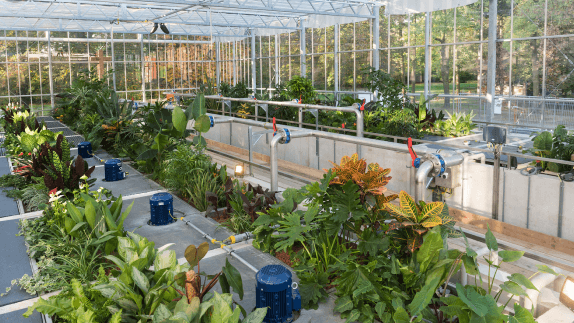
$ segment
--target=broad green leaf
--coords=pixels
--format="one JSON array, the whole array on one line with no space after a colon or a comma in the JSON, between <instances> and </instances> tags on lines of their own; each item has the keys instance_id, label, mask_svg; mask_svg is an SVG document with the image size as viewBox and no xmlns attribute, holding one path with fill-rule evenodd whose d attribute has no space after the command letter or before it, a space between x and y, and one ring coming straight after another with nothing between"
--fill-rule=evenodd
<instances>
[{"instance_id":1,"label":"broad green leaf","mask_svg":"<svg viewBox=\"0 0 574 323\"><path fill-rule=\"evenodd\" d=\"M443 240L439 231L440 227L436 227L427 233L424 237L424 241L419 250L416 257L417 261L420 265L420 271L425 272L427 268L434 259L440 250L443 249Z\"/></svg>"},{"instance_id":2,"label":"broad green leaf","mask_svg":"<svg viewBox=\"0 0 574 323\"><path fill-rule=\"evenodd\" d=\"M117 223L117 227L119 231L123 230L123 224L125 220L131 211L132 208L135 202L134 200L121 215L119 222Z\"/></svg>"},{"instance_id":3,"label":"broad green leaf","mask_svg":"<svg viewBox=\"0 0 574 323\"><path fill-rule=\"evenodd\" d=\"M521 286L516 283L512 281L507 281L500 285L500 286L502 290L511 294L521 296L527 296L526 292L525 291Z\"/></svg>"},{"instance_id":4,"label":"broad green leaf","mask_svg":"<svg viewBox=\"0 0 574 323\"><path fill-rule=\"evenodd\" d=\"M348 295L344 295L346 296L340 297L335 301L336 306L335 306L334 310L340 313L344 313L344 312L352 310L354 306L351 297Z\"/></svg>"},{"instance_id":5,"label":"broad green leaf","mask_svg":"<svg viewBox=\"0 0 574 323\"><path fill-rule=\"evenodd\" d=\"M410 318L408 314L404 308L398 308L393 316L394 322L397 323L411 323Z\"/></svg>"},{"instance_id":6,"label":"broad green leaf","mask_svg":"<svg viewBox=\"0 0 574 323\"><path fill-rule=\"evenodd\" d=\"M121 318L122 310L117 311L119 312L114 313L110 319L109 323L121 323Z\"/></svg>"},{"instance_id":7,"label":"broad green leaf","mask_svg":"<svg viewBox=\"0 0 574 323\"><path fill-rule=\"evenodd\" d=\"M87 201L86 203L85 210L85 217L87 221L91 228L92 229L94 229L96 224L96 211L94 206L91 201Z\"/></svg>"},{"instance_id":8,"label":"broad green leaf","mask_svg":"<svg viewBox=\"0 0 574 323\"><path fill-rule=\"evenodd\" d=\"M479 274L478 267L476 264L475 260L470 256L468 255L463 255L461 259L465 267L466 272L471 275L477 275Z\"/></svg>"},{"instance_id":9,"label":"broad green leaf","mask_svg":"<svg viewBox=\"0 0 574 323\"><path fill-rule=\"evenodd\" d=\"M555 275L559 275L558 273L551 268L546 265L538 265L540 264L536 265L539 271L543 273L547 273Z\"/></svg>"},{"instance_id":10,"label":"broad green leaf","mask_svg":"<svg viewBox=\"0 0 574 323\"><path fill-rule=\"evenodd\" d=\"M237 269L230 264L226 257L226 263L224 267L222 267L222 272L225 277L226 281L231 288L239 295L240 300L243 300L244 293L241 275Z\"/></svg>"},{"instance_id":11,"label":"broad green leaf","mask_svg":"<svg viewBox=\"0 0 574 323\"><path fill-rule=\"evenodd\" d=\"M55 297L52 299L46 300L40 297L37 302L28 308L28 310L22 315L27 318L35 311L51 316L56 315L60 316L72 311L73 311L71 299L63 299Z\"/></svg>"},{"instance_id":12,"label":"broad green leaf","mask_svg":"<svg viewBox=\"0 0 574 323\"><path fill-rule=\"evenodd\" d=\"M386 304L382 302L378 302L375 307L375 310L378 316L381 321L384 321L383 317L384 317L386 306Z\"/></svg>"},{"instance_id":13,"label":"broad green leaf","mask_svg":"<svg viewBox=\"0 0 574 323\"><path fill-rule=\"evenodd\" d=\"M205 257L209 250L209 244L206 242L204 242L200 244L197 249L197 257L198 261L199 261Z\"/></svg>"},{"instance_id":14,"label":"broad green leaf","mask_svg":"<svg viewBox=\"0 0 574 323\"><path fill-rule=\"evenodd\" d=\"M491 231L489 227L487 227L487 231L485 235L485 241L488 249L492 251L497 251L498 249L498 245L497 241L495 237Z\"/></svg>"},{"instance_id":15,"label":"broad green leaf","mask_svg":"<svg viewBox=\"0 0 574 323\"><path fill-rule=\"evenodd\" d=\"M519 273L513 273L508 278L509 280L527 288L528 289L538 290L535 286L528 278L523 275Z\"/></svg>"},{"instance_id":16,"label":"broad green leaf","mask_svg":"<svg viewBox=\"0 0 574 323\"><path fill-rule=\"evenodd\" d=\"M242 319L242 323L262 323L265 318L268 309L266 308L258 308L251 312L243 321Z\"/></svg>"},{"instance_id":17,"label":"broad green leaf","mask_svg":"<svg viewBox=\"0 0 574 323\"><path fill-rule=\"evenodd\" d=\"M517 303L514 304L514 309L515 313L514 316L509 316L509 323L535 323L535 321L531 312L526 309L522 307Z\"/></svg>"},{"instance_id":18,"label":"broad green leaf","mask_svg":"<svg viewBox=\"0 0 574 323\"><path fill-rule=\"evenodd\" d=\"M186 129L187 123L187 118L185 114L182 109L178 106L176 106L173 111L172 114L172 122L174 126L178 131L183 133Z\"/></svg>"},{"instance_id":19,"label":"broad green leaf","mask_svg":"<svg viewBox=\"0 0 574 323\"><path fill-rule=\"evenodd\" d=\"M169 142L169 138L167 135L163 134L160 133L159 135L158 133L154 139L154 143L151 147L151 148L161 152L162 151L163 151L166 146Z\"/></svg>"},{"instance_id":20,"label":"broad green leaf","mask_svg":"<svg viewBox=\"0 0 574 323\"><path fill-rule=\"evenodd\" d=\"M419 212L418 207L412 197L405 192L406 191L402 191L399 193L400 203L400 208L409 219L414 222L418 222L420 215L419 217Z\"/></svg>"},{"instance_id":21,"label":"broad green leaf","mask_svg":"<svg viewBox=\"0 0 574 323\"><path fill-rule=\"evenodd\" d=\"M456 288L459 298L475 313L480 317L484 317L488 311L488 305L484 297L479 294L474 289L470 288L465 289L460 283L457 283Z\"/></svg>"},{"instance_id":22,"label":"broad green leaf","mask_svg":"<svg viewBox=\"0 0 574 323\"><path fill-rule=\"evenodd\" d=\"M137 160L146 160L151 159L157 156L157 150L155 149L148 149L140 154L137 158Z\"/></svg>"},{"instance_id":23,"label":"broad green leaf","mask_svg":"<svg viewBox=\"0 0 574 323\"><path fill-rule=\"evenodd\" d=\"M141 272L135 267L132 267L132 278L138 287L143 291L144 295L148 293L149 292L150 284L149 279Z\"/></svg>"},{"instance_id":24,"label":"broad green leaf","mask_svg":"<svg viewBox=\"0 0 574 323\"><path fill-rule=\"evenodd\" d=\"M193 268L197 265L199 261L197 255L197 247L196 249L195 245L189 245L186 249L184 253L184 255L189 264L190 264L191 268Z\"/></svg>"},{"instance_id":25,"label":"broad green leaf","mask_svg":"<svg viewBox=\"0 0 574 323\"><path fill-rule=\"evenodd\" d=\"M433 295L435 292L440 282L440 277L435 277L433 280L423 286L423 287L420 291L416 293L414 298L412 302L408 305L410 312L410 314L414 316L419 314L423 309L427 307L431 300Z\"/></svg>"},{"instance_id":26,"label":"broad green leaf","mask_svg":"<svg viewBox=\"0 0 574 323\"><path fill-rule=\"evenodd\" d=\"M360 311L357 309L353 309L350 313L348 317L347 318L346 323L353 322L357 321L359 319L360 315Z\"/></svg>"},{"instance_id":27,"label":"broad green leaf","mask_svg":"<svg viewBox=\"0 0 574 323\"><path fill-rule=\"evenodd\" d=\"M516 251L502 250L498 252L498 254L502 259L503 262L513 262L518 260L524 255L524 251Z\"/></svg>"},{"instance_id":28,"label":"broad green leaf","mask_svg":"<svg viewBox=\"0 0 574 323\"><path fill-rule=\"evenodd\" d=\"M195 98L192 104L192 113L193 119L196 119L203 115L205 115L207 111L206 109L205 100L204 94L200 93Z\"/></svg>"},{"instance_id":29,"label":"broad green leaf","mask_svg":"<svg viewBox=\"0 0 574 323\"><path fill-rule=\"evenodd\" d=\"M177 260L175 251L171 250L165 250L156 255L156 256L154 260L154 271L158 271L165 268L171 268L177 265Z\"/></svg>"},{"instance_id":30,"label":"broad green leaf","mask_svg":"<svg viewBox=\"0 0 574 323\"><path fill-rule=\"evenodd\" d=\"M209 131L211 127L211 123L210 118L206 115L201 115L201 116L195 119L195 122L194 129L198 131L198 132L205 133Z\"/></svg>"},{"instance_id":31,"label":"broad green leaf","mask_svg":"<svg viewBox=\"0 0 574 323\"><path fill-rule=\"evenodd\" d=\"M171 311L163 304L160 304L156 309L153 315L153 322L156 323L160 323L167 319L171 317L172 315Z\"/></svg>"},{"instance_id":32,"label":"broad green leaf","mask_svg":"<svg viewBox=\"0 0 574 323\"><path fill-rule=\"evenodd\" d=\"M208 145L204 137L200 135L196 135L193 139L193 144L197 146L199 145L204 146Z\"/></svg>"},{"instance_id":33,"label":"broad green leaf","mask_svg":"<svg viewBox=\"0 0 574 323\"><path fill-rule=\"evenodd\" d=\"M68 213L75 223L79 223L84 221L84 215L72 204L74 203L67 203L66 206Z\"/></svg>"},{"instance_id":34,"label":"broad green leaf","mask_svg":"<svg viewBox=\"0 0 574 323\"><path fill-rule=\"evenodd\" d=\"M213 304L213 306L211 318L211 322L226 322L228 318L232 316L233 314L232 310L229 303L224 297L223 295L216 292L214 292L212 298L208 301Z\"/></svg>"}]
</instances>

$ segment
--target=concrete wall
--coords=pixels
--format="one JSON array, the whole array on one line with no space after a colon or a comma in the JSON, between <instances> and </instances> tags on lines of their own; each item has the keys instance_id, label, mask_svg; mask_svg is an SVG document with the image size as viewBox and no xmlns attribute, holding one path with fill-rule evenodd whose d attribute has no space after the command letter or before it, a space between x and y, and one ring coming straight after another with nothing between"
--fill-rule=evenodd
<instances>
[{"instance_id":1,"label":"concrete wall","mask_svg":"<svg viewBox=\"0 0 574 323\"><path fill-rule=\"evenodd\" d=\"M558 237L559 218L560 178L546 175L524 176L517 170L502 169L500 178L499 219L507 223ZM482 164L468 157L460 172L461 185L453 190L453 194L445 197L449 206L483 216L491 217L492 197L493 166ZM278 146L279 159L316 169L331 168L330 160L339 163L342 157L356 152L356 145L319 138L319 159L316 150L317 138L309 137L293 139L290 144ZM392 179L387 186L389 190L397 192L404 190L413 196L415 170L410 166L411 158L409 154L369 147L362 147L362 156L369 163L374 162L385 168L391 168ZM205 134L206 138L228 144L248 150L248 126L240 124L218 124ZM562 207L563 216L561 237L574 241L574 182L564 182L564 189ZM255 152L269 155L269 145L264 134L254 147ZM425 200L431 200L432 196L431 191L427 189ZM263 128L253 127L253 132L263 131ZM268 134L268 139L271 140L272 134Z\"/></svg>"}]
</instances>

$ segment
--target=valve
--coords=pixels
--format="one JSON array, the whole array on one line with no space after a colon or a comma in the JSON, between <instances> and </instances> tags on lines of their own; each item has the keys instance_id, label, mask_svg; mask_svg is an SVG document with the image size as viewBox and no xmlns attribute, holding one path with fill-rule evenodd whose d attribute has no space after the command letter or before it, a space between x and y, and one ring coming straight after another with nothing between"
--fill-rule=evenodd
<instances>
[{"instance_id":1,"label":"valve","mask_svg":"<svg viewBox=\"0 0 574 323\"><path fill-rule=\"evenodd\" d=\"M419 169L421 161L418 157L415 151L413 150L412 145L412 139L413 138L409 137L407 142L409 151L412 159L412 166Z\"/></svg>"},{"instance_id":2,"label":"valve","mask_svg":"<svg viewBox=\"0 0 574 323\"><path fill-rule=\"evenodd\" d=\"M365 103L366 103L366 99L363 99L362 103L360 107L360 111L364 111Z\"/></svg>"}]
</instances>

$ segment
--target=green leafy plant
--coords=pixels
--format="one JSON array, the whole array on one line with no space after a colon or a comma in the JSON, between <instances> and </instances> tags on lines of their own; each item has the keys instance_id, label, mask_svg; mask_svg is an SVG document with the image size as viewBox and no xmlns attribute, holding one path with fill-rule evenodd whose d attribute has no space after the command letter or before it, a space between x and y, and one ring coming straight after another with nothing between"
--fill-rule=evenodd
<instances>
[{"instance_id":1,"label":"green leafy plant","mask_svg":"<svg viewBox=\"0 0 574 323\"><path fill-rule=\"evenodd\" d=\"M455 113L451 115L448 111L447 114L449 118L445 120L437 120L434 125L433 132L442 136L449 137L458 137L468 135L472 132L471 131L478 126L471 121L476 116L472 111L468 114L464 113Z\"/></svg>"},{"instance_id":2,"label":"green leafy plant","mask_svg":"<svg viewBox=\"0 0 574 323\"><path fill-rule=\"evenodd\" d=\"M492 260L492 252L497 252L503 264L518 261L524 255L523 251L499 250L496 238L488 227L485 238L487 247L489 251L488 257L483 256L489 267L488 281L483 281L478 269L477 254L467 245L467 253L462 259L468 274L479 275L479 280L475 278L475 285L466 285L456 284L457 295L452 295L448 297L441 296L440 300L444 305L434 311L435 317L445 317L440 322L476 322L535 322L529 310L522 308L518 303L514 303L514 316L503 314L503 311L515 295L528 297L526 290L531 289L537 290L530 279L519 273L514 273L501 284L497 292L494 288L494 280L501 265L495 265ZM537 265L538 271L551 274L558 275L555 271L545 265ZM503 306L498 305L504 293L511 295ZM490 277L491 270L495 273Z\"/></svg>"},{"instance_id":3,"label":"green leafy plant","mask_svg":"<svg viewBox=\"0 0 574 323\"><path fill-rule=\"evenodd\" d=\"M424 235L431 229L435 227L440 227L444 236L458 237L459 235L454 229L454 219L450 217L448 207L445 203L439 202L426 203L421 200L418 205L405 191L401 191L399 194L400 205L396 206L390 203L386 203L385 206L389 211L391 216L395 221L390 224L387 232L392 232L393 241L402 241L403 249L407 250L412 253L419 248L422 243Z\"/></svg>"},{"instance_id":4,"label":"green leafy plant","mask_svg":"<svg viewBox=\"0 0 574 323\"><path fill-rule=\"evenodd\" d=\"M316 91L312 84L312 80L304 78L300 76L293 76L286 84L286 91L289 97L300 100L301 103L314 103L313 101L316 95Z\"/></svg>"},{"instance_id":5,"label":"green leafy plant","mask_svg":"<svg viewBox=\"0 0 574 323\"><path fill-rule=\"evenodd\" d=\"M574 135L570 135L568 131L563 125L559 125L553 132L546 131L532 134L533 148L523 151L531 153L536 156L547 158L559 159L569 161L571 160L574 153ZM551 162L541 161L536 161L532 164L538 165L553 172L562 172L572 170L571 166Z\"/></svg>"}]
</instances>

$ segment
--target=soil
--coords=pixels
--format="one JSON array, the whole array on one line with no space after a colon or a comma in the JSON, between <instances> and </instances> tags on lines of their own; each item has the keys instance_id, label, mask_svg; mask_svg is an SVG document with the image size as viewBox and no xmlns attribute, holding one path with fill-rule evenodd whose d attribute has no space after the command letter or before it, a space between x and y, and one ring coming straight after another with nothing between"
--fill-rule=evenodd
<instances>
[{"instance_id":1,"label":"soil","mask_svg":"<svg viewBox=\"0 0 574 323\"><path fill-rule=\"evenodd\" d=\"M219 214L218 216L215 212L211 213L209 217L221 224L225 223L230 217L230 216L227 212L227 210L222 210L218 212Z\"/></svg>"}]
</instances>

